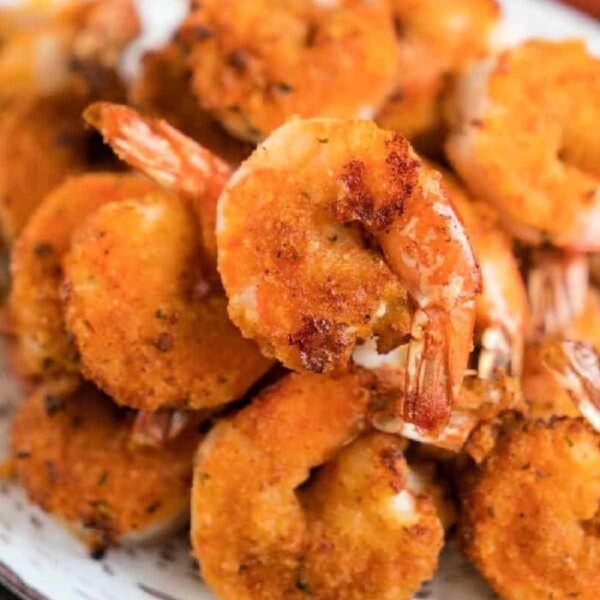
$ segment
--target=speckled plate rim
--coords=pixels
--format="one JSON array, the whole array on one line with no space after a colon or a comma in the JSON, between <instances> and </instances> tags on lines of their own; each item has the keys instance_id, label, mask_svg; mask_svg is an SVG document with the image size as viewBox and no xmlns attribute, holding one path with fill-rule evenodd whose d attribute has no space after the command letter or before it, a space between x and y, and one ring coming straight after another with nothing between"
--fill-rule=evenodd
<instances>
[{"instance_id":1,"label":"speckled plate rim","mask_svg":"<svg viewBox=\"0 0 600 600\"><path fill-rule=\"evenodd\" d=\"M49 517L28 503L21 489L0 484L0 581L25 600L213 600L214 596L203 586L190 556L187 541L183 535L160 547L113 550L101 561L90 560L82 546ZM600 56L600 23L552 0L501 0L507 24L501 36L510 43L528 37L562 38L579 36L586 38L590 49ZM425 585L415 598L434 600L488 600L496 597L451 545L442 554L440 570L433 581ZM127 62L129 72L144 50L167 39L170 30L185 11L185 0L136 0L145 24L144 36L130 49ZM19 394L5 368L0 364L0 388L4 397L0 401L0 458L3 451L11 408L18 399ZM0 0L0 4L16 4L19 0Z\"/></svg>"}]
</instances>

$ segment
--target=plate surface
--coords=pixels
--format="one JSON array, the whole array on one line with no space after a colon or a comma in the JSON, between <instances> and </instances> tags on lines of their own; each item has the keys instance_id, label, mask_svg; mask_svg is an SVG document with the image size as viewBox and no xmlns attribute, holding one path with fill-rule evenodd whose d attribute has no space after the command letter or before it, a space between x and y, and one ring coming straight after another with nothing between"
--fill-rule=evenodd
<instances>
[{"instance_id":1,"label":"plate surface","mask_svg":"<svg viewBox=\"0 0 600 600\"><path fill-rule=\"evenodd\" d=\"M27 600L208 600L215 598L205 588L198 577L197 568L190 556L187 540L182 536L160 547L113 550L101 561L90 560L83 547L50 518L35 507L30 506L20 489L0 484L0 579ZM503 0L507 24L504 33L509 42L533 36L555 38L585 36L592 52L600 55L600 23L551 0ZM434 600L488 600L496 597L465 562L457 551L451 547L444 551L439 572L434 579L417 594L416 598ZM185 12L186 0L137 0L145 25L145 33L128 54L126 68L130 73L143 50L162 42ZM5 444L10 416L20 398L19 390L7 371L3 349L0 344L0 458L6 450Z\"/></svg>"}]
</instances>

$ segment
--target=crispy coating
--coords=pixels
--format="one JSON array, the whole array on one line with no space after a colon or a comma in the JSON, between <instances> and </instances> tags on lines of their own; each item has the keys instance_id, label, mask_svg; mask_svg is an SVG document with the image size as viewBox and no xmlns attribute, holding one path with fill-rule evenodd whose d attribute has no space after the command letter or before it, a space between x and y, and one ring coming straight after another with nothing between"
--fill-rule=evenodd
<instances>
[{"instance_id":1,"label":"crispy coating","mask_svg":"<svg viewBox=\"0 0 600 600\"><path fill-rule=\"evenodd\" d=\"M133 414L120 409L92 386L71 380L59 380L38 387L19 409L12 424L11 435L12 458L18 479L34 502L63 522L96 552L121 541L131 541L162 529L184 524L189 502L193 456L201 437L192 427L159 449L142 448L131 445L130 436Z\"/></svg>"},{"instance_id":2,"label":"crispy coating","mask_svg":"<svg viewBox=\"0 0 600 600\"><path fill-rule=\"evenodd\" d=\"M12 286L9 302L12 329L16 340L15 354L18 370L28 376L52 375L63 372L76 372L79 367L77 353L65 333L60 298L60 286L62 278L62 258L69 248L73 231L91 213L105 203L144 195L158 189L155 184L136 175L124 174L97 173L71 178L48 195L33 215L14 245L11 260Z\"/></svg>"},{"instance_id":3,"label":"crispy coating","mask_svg":"<svg viewBox=\"0 0 600 600\"><path fill-rule=\"evenodd\" d=\"M161 192L143 198L111 203L101 207L80 226L73 237L70 253L65 258L65 316L67 329L73 335L81 357L83 373L121 404L149 411L165 408L198 409L219 405L240 398L249 387L267 371L272 362L261 355L254 343L243 338L227 316L226 299L218 282L206 278L201 269L203 253L199 226L193 210L180 198Z\"/></svg>"},{"instance_id":4,"label":"crispy coating","mask_svg":"<svg viewBox=\"0 0 600 600\"><path fill-rule=\"evenodd\" d=\"M236 0L206 0L194 5L189 17L179 30L179 41L189 45L189 64L192 70L194 88L204 109L215 115L232 134L246 140L259 141L294 115L304 117L371 118L391 88L397 64L396 41L386 0L340 0L334 3L308 0L257 0L241 3Z\"/></svg>"},{"instance_id":5,"label":"crispy coating","mask_svg":"<svg viewBox=\"0 0 600 600\"><path fill-rule=\"evenodd\" d=\"M582 42L530 40L500 54L497 58L480 63L461 79L450 106L452 130L446 145L449 159L469 188L484 200L496 205L503 219L515 235L530 244L552 244L574 250L591 251L600 247L600 146L592 133L600 119L600 60L588 54Z\"/></svg>"},{"instance_id":6,"label":"crispy coating","mask_svg":"<svg viewBox=\"0 0 600 600\"><path fill-rule=\"evenodd\" d=\"M273 600L310 597L322 599L409 599L425 579L432 577L443 540L443 530L431 492L414 480L403 456L404 442L397 437L373 433L352 442L364 427L364 415L370 398L357 373L339 377L293 374L267 389L236 416L217 425L200 448L195 469L192 508L192 543L208 585L224 600ZM320 471L310 477L311 469L322 466Z\"/></svg>"},{"instance_id":7,"label":"crispy coating","mask_svg":"<svg viewBox=\"0 0 600 600\"><path fill-rule=\"evenodd\" d=\"M325 373L346 369L356 347L377 335L379 351L388 352L410 339L406 369L405 405L399 411L424 429L444 425L453 399L458 392L472 344L475 296L479 289L479 270L462 225L441 187L439 174L422 164L403 137L381 130L370 121L292 120L263 142L227 184L218 204L217 231L218 265L229 300L229 315L245 335L257 341L265 354L278 358L290 369Z\"/></svg>"},{"instance_id":8,"label":"crispy coating","mask_svg":"<svg viewBox=\"0 0 600 600\"><path fill-rule=\"evenodd\" d=\"M200 108L198 99L193 93L191 85L191 73L186 64L186 54L181 45L172 42L157 50L149 52L143 57L141 74L133 83L129 91L129 101L145 113L154 117L163 119L201 144L215 154L233 165L237 165L250 154L253 146L235 139L226 133L216 120Z\"/></svg>"},{"instance_id":9,"label":"crispy coating","mask_svg":"<svg viewBox=\"0 0 600 600\"><path fill-rule=\"evenodd\" d=\"M584 421L564 418L548 422L536 421L516 427L503 437L493 452L468 479L461 492L462 511L459 532L459 540L464 551L503 599L510 600L541 598L596 600L600 586L600 572L597 567L600 550L598 499L600 495L600 438Z\"/></svg>"},{"instance_id":10,"label":"crispy coating","mask_svg":"<svg viewBox=\"0 0 600 600\"><path fill-rule=\"evenodd\" d=\"M396 32L399 58L395 88L375 119L384 128L393 130L407 136L419 150L429 154L439 154L446 131L443 107L443 102L452 78L472 61L486 56L491 50L491 35L499 20L500 12L496 0L390 0Z\"/></svg>"},{"instance_id":11,"label":"crispy coating","mask_svg":"<svg viewBox=\"0 0 600 600\"><path fill-rule=\"evenodd\" d=\"M531 343L526 346L522 381L524 397L528 405L531 418L549 418L555 416L563 416L576 417L580 415L579 411L564 388L544 365L542 361L543 344L535 344ZM572 322L564 334L566 338L585 341L591 343L600 353L600 293L594 289L589 289L584 309Z\"/></svg>"}]
</instances>

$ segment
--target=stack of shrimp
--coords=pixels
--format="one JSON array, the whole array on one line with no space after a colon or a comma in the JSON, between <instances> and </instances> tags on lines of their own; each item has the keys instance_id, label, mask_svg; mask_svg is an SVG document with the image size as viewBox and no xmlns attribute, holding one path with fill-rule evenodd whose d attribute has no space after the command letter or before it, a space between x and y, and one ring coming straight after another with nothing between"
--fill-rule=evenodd
<instances>
[{"instance_id":1,"label":"stack of shrimp","mask_svg":"<svg viewBox=\"0 0 600 600\"><path fill-rule=\"evenodd\" d=\"M453 538L502 598L597 598L600 548L600 290L600 165L593 128L600 118L600 65L579 42L530 41L501 51L497 46L500 13L493 0L339 0L335 2L206 0L191 3L189 13L168 44L145 55L138 77L124 88L115 66L137 27L132 6L110 0L75 1L1 15L0 79L20 81L0 109L0 169L17 160L26 165L17 195L6 177L0 219L10 253L11 288L7 303L10 358L28 394L12 422L10 469L32 499L84 539L96 557L113 545L143 543L191 523L191 543L206 584L223 600L342 599L408 600L435 572L445 539ZM58 96L74 103L63 115L78 127L83 107L88 137L97 130L114 153L101 170L75 147L36 174L39 143L56 135L57 118L42 121L22 106L48 107ZM47 38L60 49L51 59L63 69L48 91L33 58ZM17 78L11 47L27 47Z\"/></svg>"}]
</instances>

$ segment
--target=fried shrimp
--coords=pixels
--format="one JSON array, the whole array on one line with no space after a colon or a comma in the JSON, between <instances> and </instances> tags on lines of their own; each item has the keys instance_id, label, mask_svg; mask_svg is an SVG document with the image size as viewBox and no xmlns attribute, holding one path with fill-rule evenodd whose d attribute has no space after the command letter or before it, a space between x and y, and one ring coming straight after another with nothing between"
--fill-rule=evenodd
<instances>
[{"instance_id":1,"label":"fried shrimp","mask_svg":"<svg viewBox=\"0 0 600 600\"><path fill-rule=\"evenodd\" d=\"M16 355L18 368L24 375L33 376L55 375L64 372L77 372L79 368L77 353L64 329L63 314L60 298L60 288L62 277L62 258L69 248L73 231L89 215L100 206L108 202L142 196L157 190L157 186L148 180L132 174L120 174L98 173L71 178L45 198L22 232L14 246L11 259L12 286L9 301L9 308L13 332L16 339Z\"/></svg>"},{"instance_id":2,"label":"fried shrimp","mask_svg":"<svg viewBox=\"0 0 600 600\"><path fill-rule=\"evenodd\" d=\"M384 128L393 130L407 136L419 149L429 153L439 152L445 133L445 122L443 112L443 101L452 78L472 61L486 57L492 45L492 35L498 22L499 8L494 0L397 0L390 0L397 38L397 50L399 59L394 90L376 117L377 122Z\"/></svg>"},{"instance_id":3,"label":"fried shrimp","mask_svg":"<svg viewBox=\"0 0 600 600\"><path fill-rule=\"evenodd\" d=\"M207 584L224 600L273 600L312 597L322 599L408 599L434 571L443 541L443 530L432 494L413 474L402 456L405 443L396 436L372 434L356 439L364 427L369 395L360 380L360 374L347 374L340 377L293 374L265 390L237 415L216 425L199 449L195 470L192 503L192 544ZM309 477L318 466L320 471Z\"/></svg>"},{"instance_id":4,"label":"fried shrimp","mask_svg":"<svg viewBox=\"0 0 600 600\"><path fill-rule=\"evenodd\" d=\"M476 296L480 283L479 270L462 225L440 185L440 176L421 162L404 139L369 122L345 122L334 120L295 120L279 129L261 144L230 181L220 198L217 231L219 269L229 300L229 315L246 336L256 340L265 354L279 359L287 367L301 371L328 372L346 369L354 351L366 339L377 337L379 351L388 352L408 341L406 356L406 384L398 414L422 429L434 429L445 424L460 386L471 348Z\"/></svg>"},{"instance_id":5,"label":"fried shrimp","mask_svg":"<svg viewBox=\"0 0 600 600\"><path fill-rule=\"evenodd\" d=\"M525 331L529 312L527 296L518 264L512 250L511 238L501 228L498 215L494 209L482 201L471 198L457 180L448 172L442 171L444 188L447 192L450 200L463 219L481 270L482 290L476 301L476 318L475 325L476 341L480 347L478 366L478 375L482 378L489 378L496 367L511 375L519 376L521 372Z\"/></svg>"},{"instance_id":6,"label":"fried shrimp","mask_svg":"<svg viewBox=\"0 0 600 600\"><path fill-rule=\"evenodd\" d=\"M150 195L107 204L97 209L74 233L70 250L64 260L64 294L66 327L73 337L80 355L83 374L122 405L153 412L160 408L199 409L220 405L237 399L270 368L272 361L262 356L254 343L243 338L227 316L227 301L219 284L205 277L201 269L203 252L199 226L192 210L184 200L162 191Z\"/></svg>"},{"instance_id":7,"label":"fried shrimp","mask_svg":"<svg viewBox=\"0 0 600 600\"><path fill-rule=\"evenodd\" d=\"M151 541L185 525L189 508L193 455L201 437L192 427L158 450L134 447L129 443L133 414L120 409L92 386L68 380L59 380L37 388L19 409L12 425L11 436L12 457L17 477L33 501L65 524L86 542L93 552L100 553L107 547L119 543L138 543Z\"/></svg>"},{"instance_id":8,"label":"fried shrimp","mask_svg":"<svg viewBox=\"0 0 600 600\"><path fill-rule=\"evenodd\" d=\"M583 600L596 600L600 586L599 557L600 438L583 420L558 419L547 423L539 421L522 425L508 432L480 467L469 478L461 494L462 509L459 536L463 550L501 597L507 600L522 600L526 598L577 598Z\"/></svg>"},{"instance_id":9,"label":"fried shrimp","mask_svg":"<svg viewBox=\"0 0 600 600\"><path fill-rule=\"evenodd\" d=\"M507 225L516 236L531 244L551 243L556 246L582 251L592 251L600 247L600 155L593 132L600 117L600 61L587 54L581 42L537 41L527 42L473 68L461 81L451 104L453 124L446 148L450 160L470 189L499 208Z\"/></svg>"},{"instance_id":10,"label":"fried shrimp","mask_svg":"<svg viewBox=\"0 0 600 600\"><path fill-rule=\"evenodd\" d=\"M193 74L193 85L202 107L216 117L236 137L255 142L263 138L295 114L302 117L372 118L392 87L397 64L396 42L387 0L341 0L322 2L311 0L258 0L242 3L235 0L206 0L195 5L178 33L179 42L189 45L189 64Z\"/></svg>"}]
</instances>

